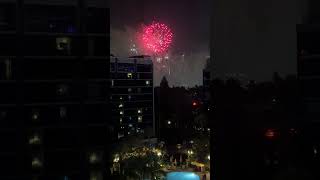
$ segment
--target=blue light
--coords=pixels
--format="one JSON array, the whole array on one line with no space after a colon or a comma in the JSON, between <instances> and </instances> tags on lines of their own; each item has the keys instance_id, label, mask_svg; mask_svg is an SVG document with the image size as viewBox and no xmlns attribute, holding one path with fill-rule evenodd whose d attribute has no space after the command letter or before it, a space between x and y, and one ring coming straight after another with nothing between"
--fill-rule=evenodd
<instances>
[{"instance_id":1,"label":"blue light","mask_svg":"<svg viewBox=\"0 0 320 180\"><path fill-rule=\"evenodd\" d=\"M74 33L75 31L75 29L73 25L69 25L67 28L67 32L70 33Z\"/></svg>"},{"instance_id":2,"label":"blue light","mask_svg":"<svg viewBox=\"0 0 320 180\"><path fill-rule=\"evenodd\" d=\"M167 174L167 180L200 180L200 177L196 174L192 172L171 172Z\"/></svg>"}]
</instances>

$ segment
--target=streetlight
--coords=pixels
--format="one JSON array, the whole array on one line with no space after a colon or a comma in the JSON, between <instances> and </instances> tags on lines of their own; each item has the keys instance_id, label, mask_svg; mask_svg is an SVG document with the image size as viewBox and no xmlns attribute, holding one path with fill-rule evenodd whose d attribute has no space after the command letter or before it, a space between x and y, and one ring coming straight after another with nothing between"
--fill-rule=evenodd
<instances>
[{"instance_id":1,"label":"streetlight","mask_svg":"<svg viewBox=\"0 0 320 180\"><path fill-rule=\"evenodd\" d=\"M210 155L207 156L208 160L210 160Z\"/></svg>"}]
</instances>

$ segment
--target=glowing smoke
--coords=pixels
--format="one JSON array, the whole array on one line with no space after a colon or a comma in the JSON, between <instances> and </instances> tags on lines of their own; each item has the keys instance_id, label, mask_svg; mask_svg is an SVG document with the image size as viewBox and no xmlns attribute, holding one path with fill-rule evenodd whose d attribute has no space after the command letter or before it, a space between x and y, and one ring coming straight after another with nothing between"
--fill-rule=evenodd
<instances>
[{"instance_id":1,"label":"glowing smoke","mask_svg":"<svg viewBox=\"0 0 320 180\"><path fill-rule=\"evenodd\" d=\"M170 85L177 86L187 86L191 87L197 85L202 85L202 71L205 66L207 56L209 55L208 52L204 52L200 51L184 53L171 50L166 55L162 56L158 63L156 58L154 62L155 70L154 82L155 86L158 86L163 76L166 76L168 81ZM122 29L111 28L111 53L117 56L124 57L139 54L143 54L142 49L136 39L137 28L126 27Z\"/></svg>"}]
</instances>

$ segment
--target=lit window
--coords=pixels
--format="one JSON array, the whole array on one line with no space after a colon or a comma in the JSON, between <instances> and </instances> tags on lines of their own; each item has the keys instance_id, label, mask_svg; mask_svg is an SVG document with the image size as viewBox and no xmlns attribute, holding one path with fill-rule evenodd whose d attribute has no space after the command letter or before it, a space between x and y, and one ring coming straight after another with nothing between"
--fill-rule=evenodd
<instances>
[{"instance_id":1,"label":"lit window","mask_svg":"<svg viewBox=\"0 0 320 180\"><path fill-rule=\"evenodd\" d=\"M9 59L4 59L6 60L0 61L0 79L9 80L11 79L12 73L12 63L10 62L13 62ZM0 24L1 22L1 16L0 18Z\"/></svg>"},{"instance_id":2,"label":"lit window","mask_svg":"<svg viewBox=\"0 0 320 180\"><path fill-rule=\"evenodd\" d=\"M120 111L120 115L123 115L124 113L124 111Z\"/></svg>"},{"instance_id":3,"label":"lit window","mask_svg":"<svg viewBox=\"0 0 320 180\"><path fill-rule=\"evenodd\" d=\"M137 90L138 93L141 93L142 91L141 87L140 89L139 87Z\"/></svg>"},{"instance_id":4,"label":"lit window","mask_svg":"<svg viewBox=\"0 0 320 180\"><path fill-rule=\"evenodd\" d=\"M132 88L128 88L128 92L132 92Z\"/></svg>"},{"instance_id":5,"label":"lit window","mask_svg":"<svg viewBox=\"0 0 320 180\"><path fill-rule=\"evenodd\" d=\"M103 180L103 176L101 172L94 172L90 174L90 180Z\"/></svg>"},{"instance_id":6,"label":"lit window","mask_svg":"<svg viewBox=\"0 0 320 180\"><path fill-rule=\"evenodd\" d=\"M32 163L31 164L33 168L37 168L42 167L42 163L40 159L41 158L35 157L32 159Z\"/></svg>"},{"instance_id":7,"label":"lit window","mask_svg":"<svg viewBox=\"0 0 320 180\"><path fill-rule=\"evenodd\" d=\"M146 81L146 83L145 81L146 85L150 86L148 85L150 85L150 81Z\"/></svg>"},{"instance_id":8,"label":"lit window","mask_svg":"<svg viewBox=\"0 0 320 180\"><path fill-rule=\"evenodd\" d=\"M131 124L127 125L130 127L133 127L133 125Z\"/></svg>"},{"instance_id":9,"label":"lit window","mask_svg":"<svg viewBox=\"0 0 320 180\"><path fill-rule=\"evenodd\" d=\"M171 123L170 119L167 123L168 123L169 126Z\"/></svg>"},{"instance_id":10,"label":"lit window","mask_svg":"<svg viewBox=\"0 0 320 180\"><path fill-rule=\"evenodd\" d=\"M68 86L66 85L59 85L57 88L57 94L59 95L63 95L67 94L68 90Z\"/></svg>"},{"instance_id":11,"label":"lit window","mask_svg":"<svg viewBox=\"0 0 320 180\"><path fill-rule=\"evenodd\" d=\"M142 113L142 109L138 109L137 113L138 111L138 114L141 114Z\"/></svg>"},{"instance_id":12,"label":"lit window","mask_svg":"<svg viewBox=\"0 0 320 180\"><path fill-rule=\"evenodd\" d=\"M98 154L93 152L94 153L90 153L89 158L89 162L92 164L98 163L100 160L100 158Z\"/></svg>"},{"instance_id":13,"label":"lit window","mask_svg":"<svg viewBox=\"0 0 320 180\"><path fill-rule=\"evenodd\" d=\"M123 104L119 104L119 108L123 108Z\"/></svg>"},{"instance_id":14,"label":"lit window","mask_svg":"<svg viewBox=\"0 0 320 180\"><path fill-rule=\"evenodd\" d=\"M132 79L132 73L127 73L127 78Z\"/></svg>"},{"instance_id":15,"label":"lit window","mask_svg":"<svg viewBox=\"0 0 320 180\"><path fill-rule=\"evenodd\" d=\"M119 120L121 124L123 121L123 119L121 118Z\"/></svg>"},{"instance_id":16,"label":"lit window","mask_svg":"<svg viewBox=\"0 0 320 180\"><path fill-rule=\"evenodd\" d=\"M124 138L124 134L120 133L118 133L118 139L122 138L123 136Z\"/></svg>"},{"instance_id":17,"label":"lit window","mask_svg":"<svg viewBox=\"0 0 320 180\"><path fill-rule=\"evenodd\" d=\"M142 121L142 116L138 116L138 122L141 123Z\"/></svg>"},{"instance_id":18,"label":"lit window","mask_svg":"<svg viewBox=\"0 0 320 180\"><path fill-rule=\"evenodd\" d=\"M60 107L59 112L60 118L65 118L67 114L67 110L66 107Z\"/></svg>"},{"instance_id":19,"label":"lit window","mask_svg":"<svg viewBox=\"0 0 320 180\"><path fill-rule=\"evenodd\" d=\"M111 85L113 88L114 84L114 80L111 80Z\"/></svg>"},{"instance_id":20,"label":"lit window","mask_svg":"<svg viewBox=\"0 0 320 180\"><path fill-rule=\"evenodd\" d=\"M71 39L67 37L59 37L61 38L56 38L56 49L60 51L62 51L68 54L70 53L71 47Z\"/></svg>"},{"instance_id":21,"label":"lit window","mask_svg":"<svg viewBox=\"0 0 320 180\"><path fill-rule=\"evenodd\" d=\"M132 133L128 132L128 136L129 135Z\"/></svg>"},{"instance_id":22,"label":"lit window","mask_svg":"<svg viewBox=\"0 0 320 180\"><path fill-rule=\"evenodd\" d=\"M119 99L122 100L123 100L123 97L121 95Z\"/></svg>"},{"instance_id":23,"label":"lit window","mask_svg":"<svg viewBox=\"0 0 320 180\"><path fill-rule=\"evenodd\" d=\"M39 135L36 134L32 136L29 140L29 144L40 144L41 142Z\"/></svg>"},{"instance_id":24,"label":"lit window","mask_svg":"<svg viewBox=\"0 0 320 180\"><path fill-rule=\"evenodd\" d=\"M132 96L131 98L131 95L128 95L128 99L131 100Z\"/></svg>"},{"instance_id":25,"label":"lit window","mask_svg":"<svg viewBox=\"0 0 320 180\"><path fill-rule=\"evenodd\" d=\"M41 114L37 111L35 109L31 116L32 120L38 120L40 115Z\"/></svg>"}]
</instances>

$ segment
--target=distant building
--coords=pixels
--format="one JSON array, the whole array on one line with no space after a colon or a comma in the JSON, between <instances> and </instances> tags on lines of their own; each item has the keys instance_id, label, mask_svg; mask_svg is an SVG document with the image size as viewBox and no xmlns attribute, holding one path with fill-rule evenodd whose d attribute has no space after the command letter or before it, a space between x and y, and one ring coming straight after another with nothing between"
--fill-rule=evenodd
<instances>
[{"instance_id":1,"label":"distant building","mask_svg":"<svg viewBox=\"0 0 320 180\"><path fill-rule=\"evenodd\" d=\"M0 140L2 144L0 150L0 179L10 179L14 180L29 179L39 180L52 179L70 180L75 179L100 180L107 179L107 174L105 160L108 154L108 145L112 140L112 126L108 125L109 120L108 103L109 97L109 9L105 6L96 7L91 4L81 0L68 1L48 0L49 1L23 0L12 1L8 0L7 3L0 2Z\"/></svg>"},{"instance_id":2,"label":"distant building","mask_svg":"<svg viewBox=\"0 0 320 180\"><path fill-rule=\"evenodd\" d=\"M116 130L119 139L123 137L134 135L154 136L154 115L153 78L153 64L150 56L133 56L128 58L123 58L111 57L110 67L111 83L111 93L110 98L112 113L112 120L116 125Z\"/></svg>"},{"instance_id":3,"label":"distant building","mask_svg":"<svg viewBox=\"0 0 320 180\"><path fill-rule=\"evenodd\" d=\"M206 106L208 110L209 111L210 111L210 107L209 106L210 102L209 102L211 97L210 94L210 86L212 79L212 71L210 66L211 62L209 58L207 61L206 67L203 70L203 98L202 96L203 100L204 106Z\"/></svg>"},{"instance_id":4,"label":"distant building","mask_svg":"<svg viewBox=\"0 0 320 180\"><path fill-rule=\"evenodd\" d=\"M320 24L304 24L297 26L298 40L298 75L300 87L301 101L301 109L302 113L300 117L304 124L305 146L307 153L306 155L310 158L304 158L310 162L314 161L313 167L318 167L319 165L319 157L318 153L320 150L320 83L320 44L319 46L320 38Z\"/></svg>"}]
</instances>

